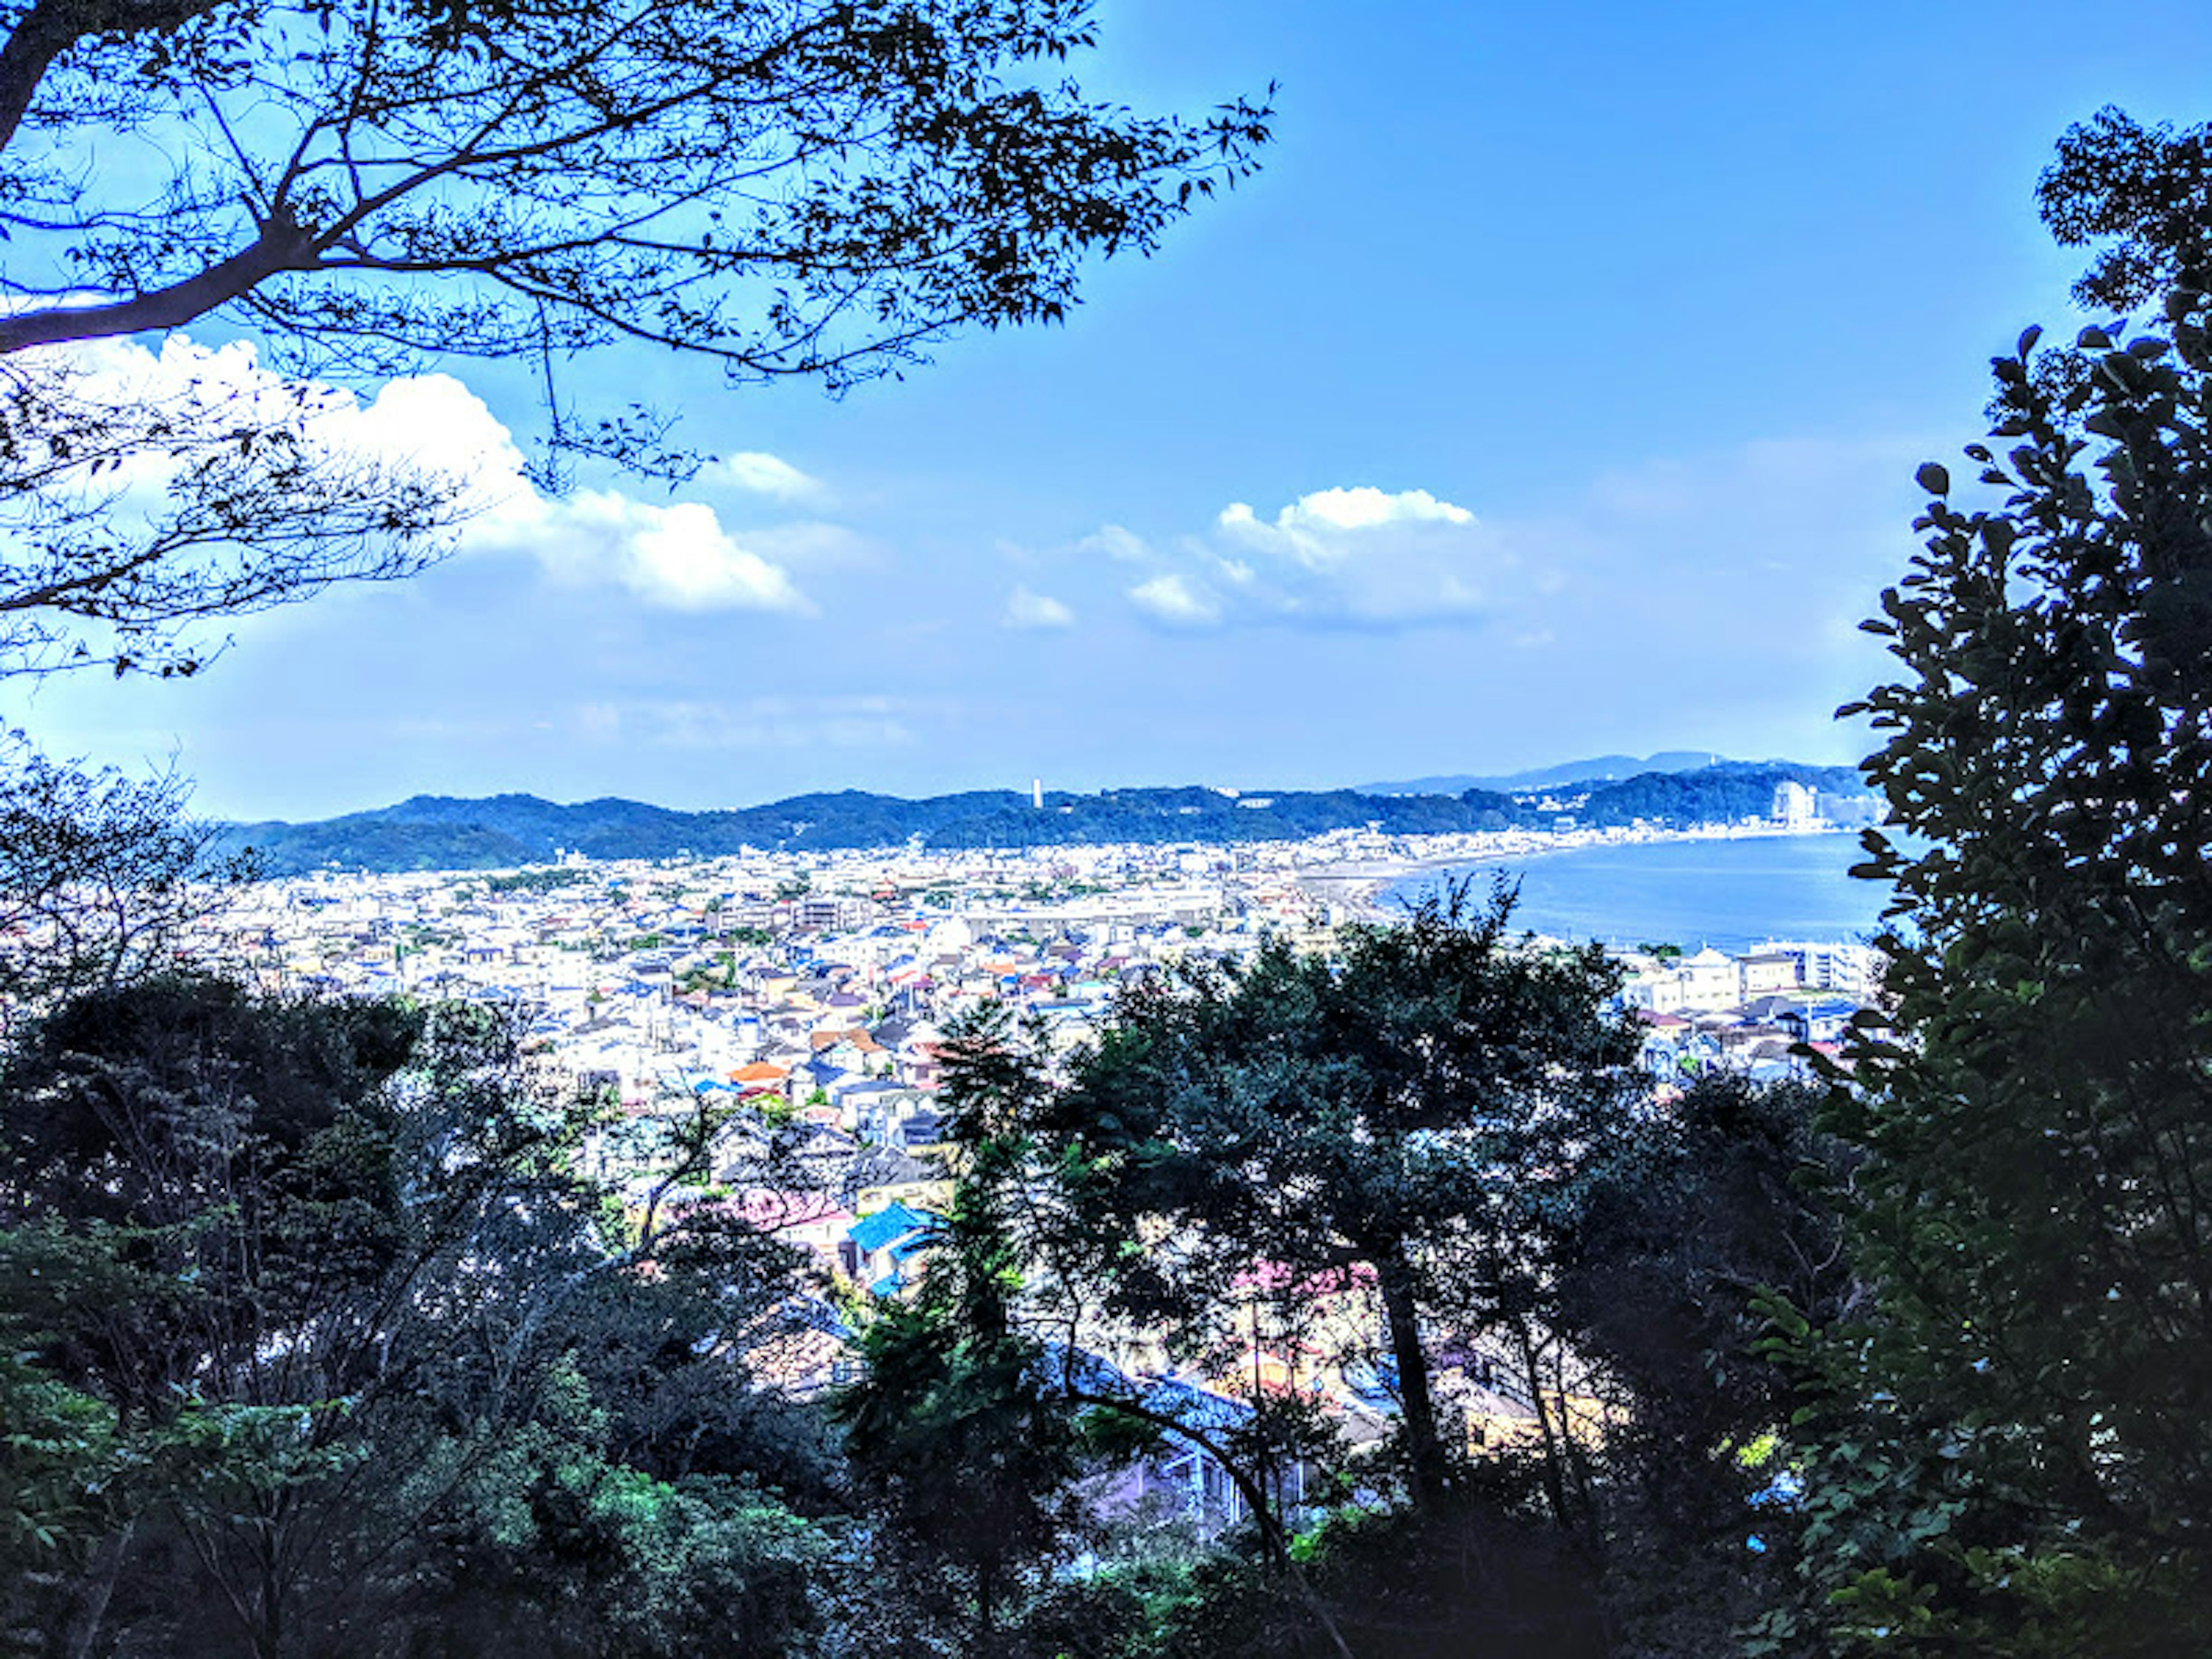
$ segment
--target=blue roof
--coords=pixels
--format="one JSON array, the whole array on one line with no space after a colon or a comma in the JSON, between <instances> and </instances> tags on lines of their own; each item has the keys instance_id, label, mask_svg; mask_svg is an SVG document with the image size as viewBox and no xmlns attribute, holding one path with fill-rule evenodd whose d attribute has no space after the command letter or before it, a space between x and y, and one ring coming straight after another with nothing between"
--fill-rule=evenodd
<instances>
[{"instance_id":1,"label":"blue roof","mask_svg":"<svg viewBox=\"0 0 2212 1659\"><path fill-rule=\"evenodd\" d=\"M902 1203L895 1203L855 1222L848 1231L848 1237L862 1251L872 1254L917 1231L933 1226L935 1218L925 1212L912 1209Z\"/></svg>"},{"instance_id":2,"label":"blue roof","mask_svg":"<svg viewBox=\"0 0 2212 1659\"><path fill-rule=\"evenodd\" d=\"M889 1297L896 1295L902 1287L902 1280L899 1274L895 1272L881 1278L869 1286L870 1294L880 1297Z\"/></svg>"}]
</instances>

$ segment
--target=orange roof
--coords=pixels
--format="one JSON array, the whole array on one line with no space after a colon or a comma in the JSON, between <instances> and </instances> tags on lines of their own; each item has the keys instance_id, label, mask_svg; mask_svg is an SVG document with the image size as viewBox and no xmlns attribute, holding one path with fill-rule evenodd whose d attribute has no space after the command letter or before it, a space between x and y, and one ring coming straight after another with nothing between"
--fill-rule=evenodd
<instances>
[{"instance_id":1,"label":"orange roof","mask_svg":"<svg viewBox=\"0 0 2212 1659\"><path fill-rule=\"evenodd\" d=\"M789 1068L762 1061L751 1063L729 1073L730 1080L743 1083L763 1083L786 1079L789 1074Z\"/></svg>"},{"instance_id":2,"label":"orange roof","mask_svg":"<svg viewBox=\"0 0 2212 1659\"><path fill-rule=\"evenodd\" d=\"M842 1042L849 1042L860 1053L884 1052L883 1047L863 1028L837 1029L810 1032L810 1042L814 1050L818 1052Z\"/></svg>"}]
</instances>

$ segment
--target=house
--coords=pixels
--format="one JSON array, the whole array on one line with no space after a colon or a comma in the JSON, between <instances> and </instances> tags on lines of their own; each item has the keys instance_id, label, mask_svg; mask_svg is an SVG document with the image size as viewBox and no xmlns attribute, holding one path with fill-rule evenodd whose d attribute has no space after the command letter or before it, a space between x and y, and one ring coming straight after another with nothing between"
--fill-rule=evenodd
<instances>
[{"instance_id":1,"label":"house","mask_svg":"<svg viewBox=\"0 0 2212 1659\"><path fill-rule=\"evenodd\" d=\"M841 1264L847 1274L879 1297L900 1295L915 1283L909 1267L937 1237L938 1218L930 1212L896 1202L856 1221L848 1230L840 1249Z\"/></svg>"},{"instance_id":2,"label":"house","mask_svg":"<svg viewBox=\"0 0 2212 1659\"><path fill-rule=\"evenodd\" d=\"M1811 1043L1839 1042L1859 1005L1844 999L1828 999L1791 1006L1778 1012L1776 1022L1798 1042Z\"/></svg>"},{"instance_id":3,"label":"house","mask_svg":"<svg viewBox=\"0 0 2212 1659\"><path fill-rule=\"evenodd\" d=\"M1747 1002L1764 995L1796 991L1801 983L1801 957L1792 952L1779 951L1763 951L1739 958L1741 999Z\"/></svg>"},{"instance_id":4,"label":"house","mask_svg":"<svg viewBox=\"0 0 2212 1659\"><path fill-rule=\"evenodd\" d=\"M738 1087L741 1097L750 1099L758 1097L787 1099L790 1094L791 1073L788 1067L764 1061L757 1061L734 1068L727 1073L729 1081Z\"/></svg>"}]
</instances>

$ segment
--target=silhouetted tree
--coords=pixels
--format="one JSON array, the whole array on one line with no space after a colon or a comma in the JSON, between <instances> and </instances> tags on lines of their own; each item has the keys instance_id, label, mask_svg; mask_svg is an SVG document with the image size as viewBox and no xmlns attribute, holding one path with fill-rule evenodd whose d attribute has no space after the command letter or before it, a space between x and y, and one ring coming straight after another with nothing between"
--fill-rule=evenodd
<instances>
[{"instance_id":1,"label":"silhouetted tree","mask_svg":"<svg viewBox=\"0 0 2212 1659\"><path fill-rule=\"evenodd\" d=\"M2139 324L2086 328L2069 349L2038 351L2035 330L1997 361L1990 440L1967 447L1979 489L1923 466L1925 547L1871 627L1889 641L1901 673L1861 704L1885 739L1867 768L1911 840L1870 836L1873 872L1896 882L1886 989L1892 1021L1858 1036L1856 1085L1837 1095L1834 1127L1865 1151L1853 1250L1875 1298L1857 1320L1824 1335L1790 1321L1778 1346L1809 1369L1817 1456L1803 1516L1815 1620L1885 1652L2179 1654L2212 1644L2212 267L2208 267L2203 129L2178 138L2108 112L2069 135L2043 187L2045 214L2065 240L2120 233L2081 289L2094 301L2163 301ZM1784 1614L1768 1631L1779 1646L1798 1638Z\"/></svg>"},{"instance_id":2,"label":"silhouetted tree","mask_svg":"<svg viewBox=\"0 0 2212 1659\"><path fill-rule=\"evenodd\" d=\"M1461 889L1427 902L1402 925L1353 927L1328 957L1269 943L1245 966L1193 963L1170 984L1146 984L1121 996L1097 1043L1073 1058L1067 1087L1044 1098L1034 1125L1044 1167L1056 1170L1075 1227L1100 1241L1106 1308L1122 1317L1223 1328L1268 1283L1292 1301L1310 1301L1315 1280L1370 1273L1386 1329L1381 1352L1397 1384L1408 1489L1419 1505L1441 1496L1457 1460L1431 1397L1431 1341L1506 1323L1534 1337L1546 1217L1624 1119L1636 1092L1629 1028L1603 1011L1615 972L1596 949L1546 949L1510 932L1513 895L1503 888L1480 907Z\"/></svg>"}]
</instances>

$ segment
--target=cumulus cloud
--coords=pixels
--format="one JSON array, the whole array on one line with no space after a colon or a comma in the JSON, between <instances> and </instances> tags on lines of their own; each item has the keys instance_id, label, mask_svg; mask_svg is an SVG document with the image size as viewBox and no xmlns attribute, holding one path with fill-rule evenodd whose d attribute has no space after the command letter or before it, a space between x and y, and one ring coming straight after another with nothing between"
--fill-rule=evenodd
<instances>
[{"instance_id":1,"label":"cumulus cloud","mask_svg":"<svg viewBox=\"0 0 2212 1659\"><path fill-rule=\"evenodd\" d=\"M1248 503L1233 502L1221 512L1207 532L1183 539L1165 559L1173 568L1128 589L1127 597L1148 618L1169 627L1187 628L1255 623L1388 629L1468 621L1486 615L1521 581L1513 554L1469 510L1420 489L1395 492L1360 486L1315 490L1264 518Z\"/></svg>"},{"instance_id":2,"label":"cumulus cloud","mask_svg":"<svg viewBox=\"0 0 2212 1659\"><path fill-rule=\"evenodd\" d=\"M1056 599L1033 592L1025 586L1017 586L1009 597L1001 617L1001 626L1016 630L1060 630L1073 627L1076 619L1074 611L1066 604Z\"/></svg>"},{"instance_id":3,"label":"cumulus cloud","mask_svg":"<svg viewBox=\"0 0 2212 1659\"><path fill-rule=\"evenodd\" d=\"M726 485L786 502L819 499L825 492L822 483L781 459L766 452L738 452L708 464L699 473L700 483Z\"/></svg>"},{"instance_id":4,"label":"cumulus cloud","mask_svg":"<svg viewBox=\"0 0 2212 1659\"><path fill-rule=\"evenodd\" d=\"M359 454L442 475L453 490L459 551L530 556L560 580L618 587L648 606L688 611L752 610L802 616L816 613L782 561L848 556L854 538L836 526L794 523L733 534L707 504L641 501L616 489L581 490L566 496L548 496L531 483L513 434L463 382L438 373L392 380L365 402L342 390L300 386L264 369L247 342L209 348L173 334L156 353L133 341L100 342L71 349L75 397L129 407L185 397L195 409L272 418L303 407L309 432L337 453ZM781 500L817 492L816 481L772 455L744 452L714 465L721 481ZM126 492L159 488L166 464L150 451L117 477Z\"/></svg>"},{"instance_id":5,"label":"cumulus cloud","mask_svg":"<svg viewBox=\"0 0 2212 1659\"><path fill-rule=\"evenodd\" d=\"M546 495L530 483L512 434L476 394L450 375L428 375L392 381L368 405L339 418L343 438L390 454L409 453L456 471L465 477L477 511L461 533L462 550L528 556L563 583L616 586L650 607L691 612L747 610L811 617L817 609L772 552L823 538L795 534L800 526L766 530L740 540L705 503L644 501L616 489L581 489L564 496Z\"/></svg>"},{"instance_id":6,"label":"cumulus cloud","mask_svg":"<svg viewBox=\"0 0 2212 1659\"><path fill-rule=\"evenodd\" d=\"M1182 573L1169 573L1130 587L1127 597L1141 611L1158 623L1175 628L1206 628L1219 623L1224 616L1221 599L1201 582Z\"/></svg>"},{"instance_id":7,"label":"cumulus cloud","mask_svg":"<svg viewBox=\"0 0 2212 1659\"><path fill-rule=\"evenodd\" d=\"M1278 513L1275 527L1287 534L1321 537L1333 532L1367 530L1390 524L1437 522L1462 526L1474 524L1474 514L1419 489L1389 494L1371 486L1329 489L1308 494ZM1250 522L1254 516L1249 506L1237 502L1222 515L1225 524L1234 518Z\"/></svg>"},{"instance_id":8,"label":"cumulus cloud","mask_svg":"<svg viewBox=\"0 0 2212 1659\"><path fill-rule=\"evenodd\" d=\"M813 615L816 609L782 568L735 542L709 507L697 503L659 504L639 501L616 492L583 490L559 501L538 501L527 517L529 549L559 578L576 582L612 581L654 607L692 612L738 609Z\"/></svg>"},{"instance_id":9,"label":"cumulus cloud","mask_svg":"<svg viewBox=\"0 0 2212 1659\"><path fill-rule=\"evenodd\" d=\"M248 433L303 437L335 463L382 460L437 477L456 494L459 514L483 511L503 495L498 479L520 473L521 460L505 429L457 381L441 374L393 381L366 405L349 392L283 377L262 366L250 342L205 347L182 335L170 335L156 350L127 338L91 341L36 354L36 363L20 369L20 391L40 405L41 432L69 436L80 459L96 461L120 511L145 511L188 456L228 451ZM56 434L55 459L67 456Z\"/></svg>"}]
</instances>

